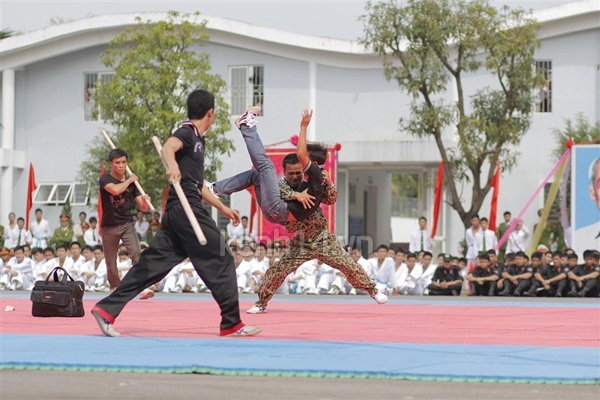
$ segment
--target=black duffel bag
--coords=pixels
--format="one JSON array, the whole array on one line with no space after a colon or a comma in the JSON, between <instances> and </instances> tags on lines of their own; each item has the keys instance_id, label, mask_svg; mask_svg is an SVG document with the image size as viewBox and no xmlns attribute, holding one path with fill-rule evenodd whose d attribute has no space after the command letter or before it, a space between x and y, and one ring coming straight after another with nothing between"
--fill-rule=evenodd
<instances>
[{"instance_id":1,"label":"black duffel bag","mask_svg":"<svg viewBox=\"0 0 600 400\"><path fill-rule=\"evenodd\" d=\"M36 281L31 293L32 309L32 315L38 317L83 317L85 313L83 305L83 298L85 287L84 281L75 281L63 267L55 267L49 274L45 281ZM63 272L62 278L59 278L59 271ZM52 276L53 280L50 280Z\"/></svg>"}]
</instances>

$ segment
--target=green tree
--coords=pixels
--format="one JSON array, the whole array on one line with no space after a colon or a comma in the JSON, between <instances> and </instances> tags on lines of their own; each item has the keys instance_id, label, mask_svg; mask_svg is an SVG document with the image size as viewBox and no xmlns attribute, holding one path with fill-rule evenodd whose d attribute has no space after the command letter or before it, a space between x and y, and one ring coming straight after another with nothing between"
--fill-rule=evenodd
<instances>
[{"instance_id":1,"label":"green tree","mask_svg":"<svg viewBox=\"0 0 600 400\"><path fill-rule=\"evenodd\" d=\"M95 88L95 115L101 114L104 121L113 128L107 130L115 145L128 152L130 169L139 177L142 187L153 199L154 205L158 205L162 189L167 185L164 169L150 138L155 135L164 143L171 133L186 117L186 97L193 90L203 87L216 95L216 117L211 129L206 134L207 142L205 168L206 179L214 179L215 173L222 165L219 155L229 154L233 148L233 142L224 135L230 128L228 107L223 96L226 84L220 75L210 73L211 68L209 55L198 51L198 46L204 46L209 38L205 30L205 21L198 22L199 13L183 14L171 11L166 20L157 22L137 20L138 25L127 29L110 41L107 49L101 56L103 64L115 72L113 79L100 80ZM84 181L96 188L101 160L106 160L109 147L100 133L88 146L88 156L81 166L80 171Z\"/></svg>"},{"instance_id":2,"label":"green tree","mask_svg":"<svg viewBox=\"0 0 600 400\"><path fill-rule=\"evenodd\" d=\"M574 143L596 143L600 142L600 121L597 121L593 126L582 113L577 113L574 118L565 120L565 127L562 129L554 129L553 133L555 140L555 147L552 154L557 160L560 158L566 149L567 142L570 138Z\"/></svg>"},{"instance_id":3,"label":"green tree","mask_svg":"<svg viewBox=\"0 0 600 400\"><path fill-rule=\"evenodd\" d=\"M5 28L5 29L0 30L0 40L10 37L15 35L15 31L9 28Z\"/></svg>"},{"instance_id":4,"label":"green tree","mask_svg":"<svg viewBox=\"0 0 600 400\"><path fill-rule=\"evenodd\" d=\"M539 25L525 10L505 8L498 10L484 0L407 0L400 3L392 0L388 2L368 2L366 8L367 14L361 17L364 24L364 36L359 40L368 48L372 49L382 57L386 80L393 80L411 97L410 116L399 120L401 129L417 137L434 139L445 165L445 183L450 196L449 204L458 213L466 228L470 225L470 217L479 211L488 193L498 159L502 161L502 171L510 171L515 165L519 156L516 148L529 127L533 105L533 94L542 82L535 70L534 52L541 45L535 34ZM487 71L494 79L493 86L479 87L468 92L462 81L469 74L480 74ZM460 192L461 185L471 183L471 205L464 204ZM444 134L454 133L458 140L454 145L444 140Z\"/></svg>"}]
</instances>

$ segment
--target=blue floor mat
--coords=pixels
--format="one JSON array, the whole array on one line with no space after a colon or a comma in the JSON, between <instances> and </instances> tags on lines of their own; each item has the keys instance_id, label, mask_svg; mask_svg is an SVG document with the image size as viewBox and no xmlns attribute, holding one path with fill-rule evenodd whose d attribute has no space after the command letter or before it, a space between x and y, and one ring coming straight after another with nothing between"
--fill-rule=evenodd
<instances>
[{"instance_id":1,"label":"blue floor mat","mask_svg":"<svg viewBox=\"0 0 600 400\"><path fill-rule=\"evenodd\" d=\"M432 380L472 382L516 382L578 384L600 384L600 348L484 345L410 344L259 340L247 338L193 339L177 338L111 338L91 336L53 336L2 334L0 369L29 369L117 371L173 373L203 373L235 375L332 377L386 379Z\"/></svg>"}]
</instances>

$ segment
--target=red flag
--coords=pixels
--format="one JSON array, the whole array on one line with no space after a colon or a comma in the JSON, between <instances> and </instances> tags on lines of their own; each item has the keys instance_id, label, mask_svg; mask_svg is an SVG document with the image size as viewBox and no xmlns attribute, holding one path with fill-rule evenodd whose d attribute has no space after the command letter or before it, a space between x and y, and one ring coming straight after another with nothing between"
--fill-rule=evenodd
<instances>
[{"instance_id":1,"label":"red flag","mask_svg":"<svg viewBox=\"0 0 600 400\"><path fill-rule=\"evenodd\" d=\"M102 234L101 229L101 224L103 212L101 193L100 189L99 187L98 194L98 208L97 206L98 214L98 226L97 224L99 236L100 235ZM104 175L105 173L104 162L102 161L101 163L100 176Z\"/></svg>"},{"instance_id":2,"label":"red flag","mask_svg":"<svg viewBox=\"0 0 600 400\"><path fill-rule=\"evenodd\" d=\"M34 169L32 163L30 163L29 175L28 180L27 198L26 209L26 223L25 228L28 229L30 211L32 207L33 201L32 202L33 197L33 193L37 188L35 181L35 176Z\"/></svg>"},{"instance_id":3,"label":"red flag","mask_svg":"<svg viewBox=\"0 0 600 400\"><path fill-rule=\"evenodd\" d=\"M439 213L440 209L443 190L444 161L442 160L439 165L437 175L435 189L434 209L433 222L431 233L431 237L434 238L437 229L439 218Z\"/></svg>"},{"instance_id":4,"label":"red flag","mask_svg":"<svg viewBox=\"0 0 600 400\"><path fill-rule=\"evenodd\" d=\"M491 208L489 222L489 229L495 232L496 230L497 206L497 201L499 192L500 174L500 161L498 161L496 171L490 185L494 189L491 202Z\"/></svg>"}]
</instances>

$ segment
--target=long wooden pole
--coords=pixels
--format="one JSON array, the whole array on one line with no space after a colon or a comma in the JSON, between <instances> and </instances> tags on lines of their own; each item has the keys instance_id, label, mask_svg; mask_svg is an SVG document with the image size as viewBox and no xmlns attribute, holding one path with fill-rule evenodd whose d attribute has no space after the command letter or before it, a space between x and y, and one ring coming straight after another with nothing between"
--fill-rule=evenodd
<instances>
[{"instance_id":1,"label":"long wooden pole","mask_svg":"<svg viewBox=\"0 0 600 400\"><path fill-rule=\"evenodd\" d=\"M115 149L116 147L109 136L105 130L102 130L102 133L109 145L112 149ZM134 183L141 194L143 196L147 195L146 194L138 181L135 181ZM151 201L146 198L146 201L149 207L153 212L156 211L154 207L151 203ZM126 166L126 171L129 175L133 174L129 166Z\"/></svg>"}]
</instances>

